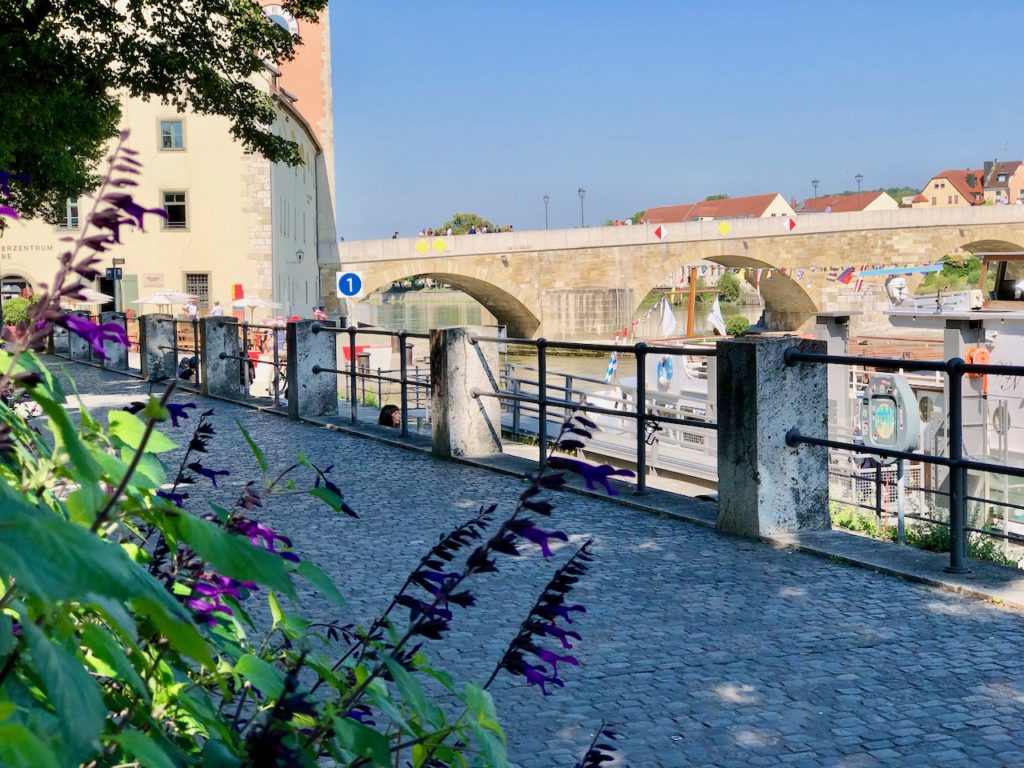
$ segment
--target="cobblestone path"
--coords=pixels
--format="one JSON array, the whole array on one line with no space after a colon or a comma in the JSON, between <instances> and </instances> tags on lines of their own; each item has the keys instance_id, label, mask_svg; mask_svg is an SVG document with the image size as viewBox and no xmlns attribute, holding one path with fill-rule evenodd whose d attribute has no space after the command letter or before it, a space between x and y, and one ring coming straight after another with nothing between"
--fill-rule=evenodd
<instances>
[{"instance_id":1,"label":"cobblestone path","mask_svg":"<svg viewBox=\"0 0 1024 768\"><path fill-rule=\"evenodd\" d=\"M576 542L594 537L596 561L573 597L589 609L579 622L581 667L565 670L566 687L547 697L509 677L500 677L493 689L515 761L524 768L573 765L603 717L622 731L622 762L635 766L1024 766L1024 616L827 560L784 551L578 495L559 494L554 520ZM237 436L234 419L242 422L279 468L301 451L337 467L335 476L360 519L341 518L308 498L286 500L267 509L265 519L294 537L296 549L328 570L350 600L353 620L367 621L383 606L436 536L492 500L510 512L523 485L519 480L214 401L200 403L216 409L219 449L210 463L233 472L218 497L231 502L242 480L256 477L256 464ZM431 657L467 679L483 679L544 583L568 551L545 562L535 556L502 565L502 574L479 581L479 608L458 613L450 643L430 648ZM145 390L144 384L79 365L73 372L78 389L99 409L117 407ZM304 606L319 619L335 616L326 604L311 595Z\"/></svg>"}]
</instances>

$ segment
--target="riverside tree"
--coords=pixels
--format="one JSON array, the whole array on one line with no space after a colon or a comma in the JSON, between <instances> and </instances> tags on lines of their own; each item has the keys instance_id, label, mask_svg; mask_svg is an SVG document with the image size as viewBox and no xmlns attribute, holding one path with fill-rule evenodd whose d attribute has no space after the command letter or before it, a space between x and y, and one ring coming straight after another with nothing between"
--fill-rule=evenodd
<instances>
[{"instance_id":1,"label":"riverside tree","mask_svg":"<svg viewBox=\"0 0 1024 768\"><path fill-rule=\"evenodd\" d=\"M464 234L468 232L470 228L474 228L479 231L482 227L486 226L489 231L494 231L495 227L491 222L474 213L469 212L465 213L455 212L451 218L439 227L436 231L446 232L449 227L453 230L453 234Z\"/></svg>"},{"instance_id":2,"label":"riverside tree","mask_svg":"<svg viewBox=\"0 0 1024 768\"><path fill-rule=\"evenodd\" d=\"M233 135L249 150L281 163L300 164L297 145L268 131L274 114L271 98L253 78L269 63L290 60L300 39L267 18L255 0L131 0L121 3L86 0L9 0L0 4L0 72L4 73L4 106L0 113L0 168L17 169L25 176L8 184L7 204L17 208L22 217L43 216L55 222L62 214L65 199L77 197L98 185L97 166L120 125L120 96L158 100L173 107L229 118ZM314 22L328 0L284 0L283 5L295 18Z\"/></svg>"}]
</instances>

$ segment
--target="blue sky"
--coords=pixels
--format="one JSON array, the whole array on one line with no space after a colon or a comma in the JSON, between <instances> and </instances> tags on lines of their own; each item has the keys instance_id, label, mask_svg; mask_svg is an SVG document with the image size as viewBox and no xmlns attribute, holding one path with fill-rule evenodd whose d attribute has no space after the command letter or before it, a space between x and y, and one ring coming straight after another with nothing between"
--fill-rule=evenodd
<instances>
[{"instance_id":1,"label":"blue sky","mask_svg":"<svg viewBox=\"0 0 1024 768\"><path fill-rule=\"evenodd\" d=\"M581 223L577 188L583 185L588 226L656 205L690 202L718 192L734 196L776 191L801 198L811 196L811 178L821 179L820 193L855 188L854 174L863 173L865 189L899 185L922 186L934 171L1024 155L1024 106L1017 83L1021 69L1015 41L1024 25L1024 4L1017 2L734 2L565 0L561 2L440 2L332 0L331 8L339 234L350 240L408 235L445 221L453 211L474 211L496 223L531 230L544 227L543 194L550 194L550 227L572 227Z\"/></svg>"}]
</instances>

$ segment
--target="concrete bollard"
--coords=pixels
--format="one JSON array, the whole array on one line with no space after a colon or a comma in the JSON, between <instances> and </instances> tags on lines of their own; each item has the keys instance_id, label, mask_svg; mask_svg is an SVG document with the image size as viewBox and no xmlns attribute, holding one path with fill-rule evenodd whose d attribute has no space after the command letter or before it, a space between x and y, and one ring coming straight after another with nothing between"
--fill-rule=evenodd
<instances>
[{"instance_id":1,"label":"concrete bollard","mask_svg":"<svg viewBox=\"0 0 1024 768\"><path fill-rule=\"evenodd\" d=\"M490 392L497 390L499 371L498 345L488 342L472 343L473 336L492 336L495 331L478 325L430 330L432 454L442 458L486 456L501 453L501 407L498 398L473 396L473 391Z\"/></svg>"},{"instance_id":2,"label":"concrete bollard","mask_svg":"<svg viewBox=\"0 0 1024 768\"><path fill-rule=\"evenodd\" d=\"M787 431L795 427L805 436L827 439L828 381L826 366L817 364L785 365L783 352L793 346L804 352L825 353L826 342L790 338L749 337L718 342L717 349L718 466L719 474L718 528L752 538L830 529L828 498L827 448L803 445L789 448L785 440Z\"/></svg>"},{"instance_id":3,"label":"concrete bollard","mask_svg":"<svg viewBox=\"0 0 1024 768\"><path fill-rule=\"evenodd\" d=\"M140 364L142 377L149 380L176 377L177 363L174 357L174 325L170 314L148 314L140 316L139 323Z\"/></svg>"},{"instance_id":4,"label":"concrete bollard","mask_svg":"<svg viewBox=\"0 0 1024 768\"><path fill-rule=\"evenodd\" d=\"M198 323L201 392L205 395L233 398L238 398L242 393L242 367L245 363L238 359L241 355L241 339L238 322L234 317L202 317Z\"/></svg>"},{"instance_id":5,"label":"concrete bollard","mask_svg":"<svg viewBox=\"0 0 1024 768\"><path fill-rule=\"evenodd\" d=\"M103 366L108 369L119 370L126 370L128 366L128 350L123 344L108 341L103 344L106 358L103 362ZM100 324L117 323L127 332L127 322L125 313L113 311L100 312Z\"/></svg>"},{"instance_id":6,"label":"concrete bollard","mask_svg":"<svg viewBox=\"0 0 1024 768\"><path fill-rule=\"evenodd\" d=\"M291 418L338 416L338 378L333 369L337 369L337 353L336 334L332 332L319 332L320 327L335 327L332 321L303 320L288 323L286 330L287 356L288 413Z\"/></svg>"},{"instance_id":7,"label":"concrete bollard","mask_svg":"<svg viewBox=\"0 0 1024 768\"><path fill-rule=\"evenodd\" d=\"M74 333L69 333L69 355L72 360L89 361L93 360L93 355L90 341ZM91 320L91 313L87 311L76 311L69 312L70 315Z\"/></svg>"}]
</instances>

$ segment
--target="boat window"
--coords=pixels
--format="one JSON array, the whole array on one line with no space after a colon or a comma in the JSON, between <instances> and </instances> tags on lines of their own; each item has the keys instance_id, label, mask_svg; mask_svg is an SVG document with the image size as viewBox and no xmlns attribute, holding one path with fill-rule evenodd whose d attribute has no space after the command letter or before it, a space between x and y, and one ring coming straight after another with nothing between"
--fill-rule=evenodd
<instances>
[{"instance_id":1,"label":"boat window","mask_svg":"<svg viewBox=\"0 0 1024 768\"><path fill-rule=\"evenodd\" d=\"M999 272L999 279L996 288L996 299L1005 301L1024 300L1024 260L1004 261Z\"/></svg>"}]
</instances>

